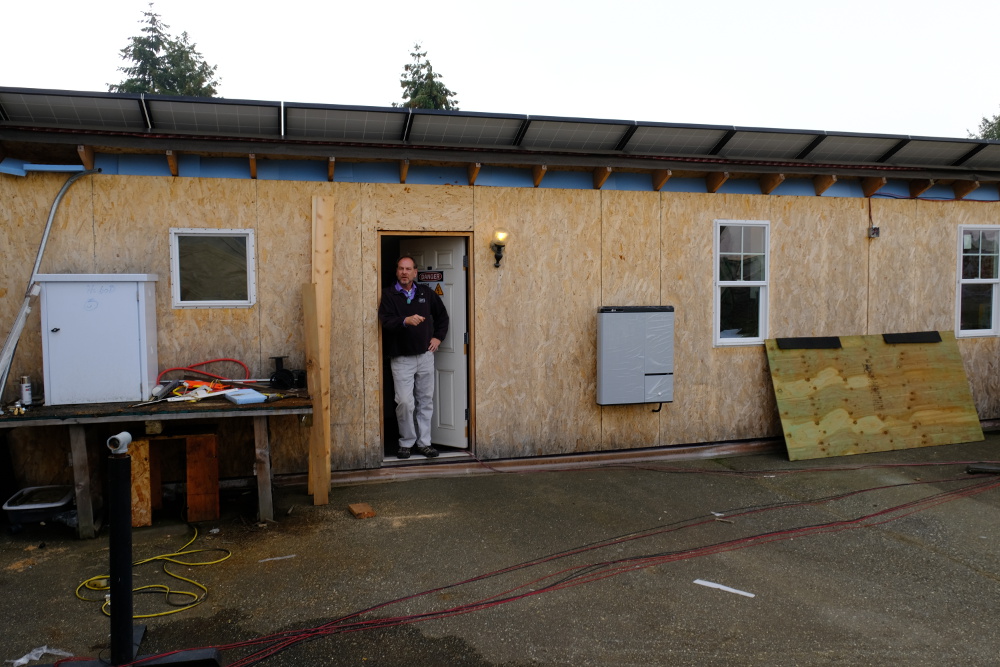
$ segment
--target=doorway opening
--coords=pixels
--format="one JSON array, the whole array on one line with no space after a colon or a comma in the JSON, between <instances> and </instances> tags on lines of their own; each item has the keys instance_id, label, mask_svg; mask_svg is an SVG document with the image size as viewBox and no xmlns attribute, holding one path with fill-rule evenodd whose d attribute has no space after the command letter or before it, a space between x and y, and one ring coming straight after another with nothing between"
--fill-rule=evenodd
<instances>
[{"instance_id":1,"label":"doorway opening","mask_svg":"<svg viewBox=\"0 0 1000 667\"><path fill-rule=\"evenodd\" d=\"M396 281L396 261L402 255L413 256L417 270L416 282L430 288L442 299L449 316L449 331L435 355L435 382L431 431L431 443L440 453L438 460L456 457L466 457L472 450L472 353L470 323L472 308L470 234L420 234L380 233L380 289L392 287ZM394 386L386 347L383 343L381 364L383 461L387 463L405 462L397 457L399 430L395 412ZM427 459L415 453L404 463L420 463Z\"/></svg>"}]
</instances>

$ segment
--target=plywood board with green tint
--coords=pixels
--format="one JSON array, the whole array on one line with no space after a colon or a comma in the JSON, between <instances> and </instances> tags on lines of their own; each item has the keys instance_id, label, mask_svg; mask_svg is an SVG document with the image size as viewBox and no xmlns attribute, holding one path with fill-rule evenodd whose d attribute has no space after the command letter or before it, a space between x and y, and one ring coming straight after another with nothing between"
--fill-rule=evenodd
<instances>
[{"instance_id":1,"label":"plywood board with green tint","mask_svg":"<svg viewBox=\"0 0 1000 667\"><path fill-rule=\"evenodd\" d=\"M775 395L790 461L984 440L983 435L958 347L953 332L940 331L941 342L887 344L881 335L840 337L841 349L781 349L775 339L766 340L766 348Z\"/></svg>"}]
</instances>

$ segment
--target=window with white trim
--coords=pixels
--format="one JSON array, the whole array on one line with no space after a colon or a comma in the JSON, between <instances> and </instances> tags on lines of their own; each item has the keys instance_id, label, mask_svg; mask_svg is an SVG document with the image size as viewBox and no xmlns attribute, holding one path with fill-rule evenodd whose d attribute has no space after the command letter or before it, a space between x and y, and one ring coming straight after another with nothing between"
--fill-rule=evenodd
<instances>
[{"instance_id":1,"label":"window with white trim","mask_svg":"<svg viewBox=\"0 0 1000 667\"><path fill-rule=\"evenodd\" d=\"M715 270L714 341L716 345L741 345L764 342L768 333L769 230L769 221L715 220Z\"/></svg>"},{"instance_id":2,"label":"window with white trim","mask_svg":"<svg viewBox=\"0 0 1000 667\"><path fill-rule=\"evenodd\" d=\"M255 279L255 254L254 233L253 229L208 229L170 228L171 284L173 308L243 308L253 306L256 300Z\"/></svg>"},{"instance_id":3,"label":"window with white trim","mask_svg":"<svg viewBox=\"0 0 1000 667\"><path fill-rule=\"evenodd\" d=\"M1000 255L1000 227L976 227L961 225L959 229L957 304L956 327L958 336L988 336L1000 333L998 321L998 286L1000 279L997 274Z\"/></svg>"}]
</instances>

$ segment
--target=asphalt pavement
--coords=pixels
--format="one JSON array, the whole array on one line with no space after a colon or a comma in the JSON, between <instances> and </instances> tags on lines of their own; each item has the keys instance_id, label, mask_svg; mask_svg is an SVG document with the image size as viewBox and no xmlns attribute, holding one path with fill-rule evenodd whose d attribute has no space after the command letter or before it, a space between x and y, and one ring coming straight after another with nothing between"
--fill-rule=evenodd
<instances>
[{"instance_id":1,"label":"asphalt pavement","mask_svg":"<svg viewBox=\"0 0 1000 667\"><path fill-rule=\"evenodd\" d=\"M780 453L721 459L413 480L332 488L329 505L314 507L302 486L276 488L276 522L257 523L253 492L226 491L221 520L197 524L198 536L180 561L227 559L199 567L168 562L167 568L208 588L203 603L167 616L189 597L135 594L135 612L150 615L140 655L215 646L227 665L449 665L510 667L560 665L997 665L1000 647L1000 475L969 475L968 462L1000 461L1000 434L981 442L793 463ZM0 535L0 661L15 661L42 646L89 659L109 657L109 621L96 602L83 602L73 593L82 581L108 573L107 530L94 540L78 541L68 527L49 522ZM149 528L133 530L135 560L178 552L195 534L170 503ZM199 588L163 575L161 560L134 568L135 586L163 583L200 595ZM369 503L376 516L357 519L347 508L351 503ZM54 663L61 656L49 654L27 664Z\"/></svg>"}]
</instances>

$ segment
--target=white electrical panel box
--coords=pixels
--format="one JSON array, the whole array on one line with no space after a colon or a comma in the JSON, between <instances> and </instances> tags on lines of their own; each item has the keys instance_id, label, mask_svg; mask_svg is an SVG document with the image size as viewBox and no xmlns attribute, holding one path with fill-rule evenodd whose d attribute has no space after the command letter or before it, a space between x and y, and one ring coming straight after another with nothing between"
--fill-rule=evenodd
<instances>
[{"instance_id":1,"label":"white electrical panel box","mask_svg":"<svg viewBox=\"0 0 1000 667\"><path fill-rule=\"evenodd\" d=\"M41 286L41 316L45 405L59 405L143 401L149 397L157 376L157 349L155 311L155 274L38 274L35 279Z\"/></svg>"},{"instance_id":2,"label":"white electrical panel box","mask_svg":"<svg viewBox=\"0 0 1000 667\"><path fill-rule=\"evenodd\" d=\"M600 307L598 314L597 345L597 403L601 405L654 403L672 402L673 398L674 370L674 308L670 306L625 306L621 307Z\"/></svg>"}]
</instances>

